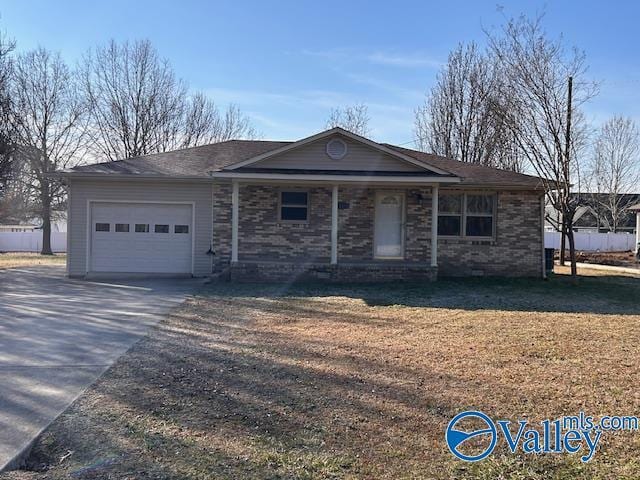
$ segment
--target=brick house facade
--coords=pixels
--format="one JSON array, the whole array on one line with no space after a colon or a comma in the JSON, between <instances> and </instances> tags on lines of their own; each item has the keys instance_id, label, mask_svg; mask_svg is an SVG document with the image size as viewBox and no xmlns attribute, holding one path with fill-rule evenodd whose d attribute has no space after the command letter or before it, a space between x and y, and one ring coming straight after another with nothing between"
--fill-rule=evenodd
<instances>
[{"instance_id":1,"label":"brick house facade","mask_svg":"<svg viewBox=\"0 0 640 480\"><path fill-rule=\"evenodd\" d=\"M233 141L115 162L79 167L63 173L70 188L71 247L68 273L81 275L109 271L108 254L97 250L110 248L122 256L134 251L144 259L120 262L134 270L153 264L154 271L163 272L163 258L147 245L157 245L165 257L172 248L185 259L190 252L192 264L179 260L166 267L197 276L210 275L223 280L244 281L288 281L314 279L345 282L358 281L434 280L439 276L543 276L543 192L539 178L460 162L372 141L337 128L294 142ZM132 224L115 223L128 214ZM154 222L140 224L145 214Z\"/></svg>"}]
</instances>

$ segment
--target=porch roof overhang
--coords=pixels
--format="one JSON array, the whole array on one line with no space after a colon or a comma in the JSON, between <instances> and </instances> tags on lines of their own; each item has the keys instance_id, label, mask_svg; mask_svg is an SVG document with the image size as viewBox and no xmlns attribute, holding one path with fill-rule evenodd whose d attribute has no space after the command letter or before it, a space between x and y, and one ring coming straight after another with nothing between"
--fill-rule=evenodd
<instances>
[{"instance_id":1,"label":"porch roof overhang","mask_svg":"<svg viewBox=\"0 0 640 480\"><path fill-rule=\"evenodd\" d=\"M255 171L213 171L209 174L211 178L221 180L268 183L312 183L337 184L352 183L356 184L429 185L445 183L450 184L456 184L460 182L461 178L448 175L435 175L423 172L386 172L381 171L369 172L343 171L306 171L277 172L271 171L267 172Z\"/></svg>"}]
</instances>

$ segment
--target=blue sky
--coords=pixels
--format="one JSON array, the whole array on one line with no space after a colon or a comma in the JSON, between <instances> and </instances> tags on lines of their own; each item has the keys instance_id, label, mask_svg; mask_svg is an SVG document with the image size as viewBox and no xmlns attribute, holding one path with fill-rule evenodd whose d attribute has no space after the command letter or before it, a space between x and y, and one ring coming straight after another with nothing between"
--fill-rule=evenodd
<instances>
[{"instance_id":1,"label":"blue sky","mask_svg":"<svg viewBox=\"0 0 640 480\"><path fill-rule=\"evenodd\" d=\"M600 95L586 107L588 117L596 124L614 113L640 118L640 52L636 25L640 16L640 2L603 1L510 2L482 1L316 1L186 1L164 2L159 0L59 1L3 0L0 4L0 27L16 40L20 50L42 45L61 52L69 62L75 62L88 47L114 39L121 41L148 37L192 88L206 91L222 106L235 102L252 120L265 139L296 139L322 130L332 107L359 102L369 105L372 135L376 140L404 144L413 140L413 110L421 104L447 54L459 42L484 42L483 28L496 28L509 16L546 11L545 25L550 35L563 35L568 44L586 50L592 78L602 82Z\"/></svg>"}]
</instances>

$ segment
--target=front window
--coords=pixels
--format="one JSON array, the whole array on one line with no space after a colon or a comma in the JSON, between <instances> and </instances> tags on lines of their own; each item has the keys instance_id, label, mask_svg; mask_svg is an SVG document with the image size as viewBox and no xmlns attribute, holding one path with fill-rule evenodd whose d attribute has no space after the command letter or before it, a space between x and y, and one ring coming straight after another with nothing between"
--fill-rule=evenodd
<instances>
[{"instance_id":1,"label":"front window","mask_svg":"<svg viewBox=\"0 0 640 480\"><path fill-rule=\"evenodd\" d=\"M461 235L462 215L463 195L453 194L440 194L438 201L438 234L444 236L457 236Z\"/></svg>"},{"instance_id":2,"label":"front window","mask_svg":"<svg viewBox=\"0 0 640 480\"><path fill-rule=\"evenodd\" d=\"M442 236L480 238L492 237L494 232L495 195L491 194L459 193L440 193L439 198L438 227L438 235Z\"/></svg>"},{"instance_id":3,"label":"front window","mask_svg":"<svg viewBox=\"0 0 640 480\"><path fill-rule=\"evenodd\" d=\"M280 220L287 221L293 221L304 222L308 220L308 192L300 191L282 191L280 194Z\"/></svg>"},{"instance_id":4,"label":"front window","mask_svg":"<svg viewBox=\"0 0 640 480\"><path fill-rule=\"evenodd\" d=\"M466 236L475 237L489 237L493 236L493 223L494 199L493 195L477 195L466 195Z\"/></svg>"}]
</instances>

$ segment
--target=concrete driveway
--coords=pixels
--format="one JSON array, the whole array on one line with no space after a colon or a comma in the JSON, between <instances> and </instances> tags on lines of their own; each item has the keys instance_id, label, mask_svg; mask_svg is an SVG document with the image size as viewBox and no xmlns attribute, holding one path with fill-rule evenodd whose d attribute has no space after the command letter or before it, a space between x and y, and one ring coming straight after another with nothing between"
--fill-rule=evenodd
<instances>
[{"instance_id":1,"label":"concrete driveway","mask_svg":"<svg viewBox=\"0 0 640 480\"><path fill-rule=\"evenodd\" d=\"M17 455L30 445L33 439L62 412L120 356L166 314L173 307L180 303L201 284L202 280L186 279L170 279L91 282L64 278L64 267L34 267L21 269L0 270L0 471L10 466Z\"/></svg>"}]
</instances>

